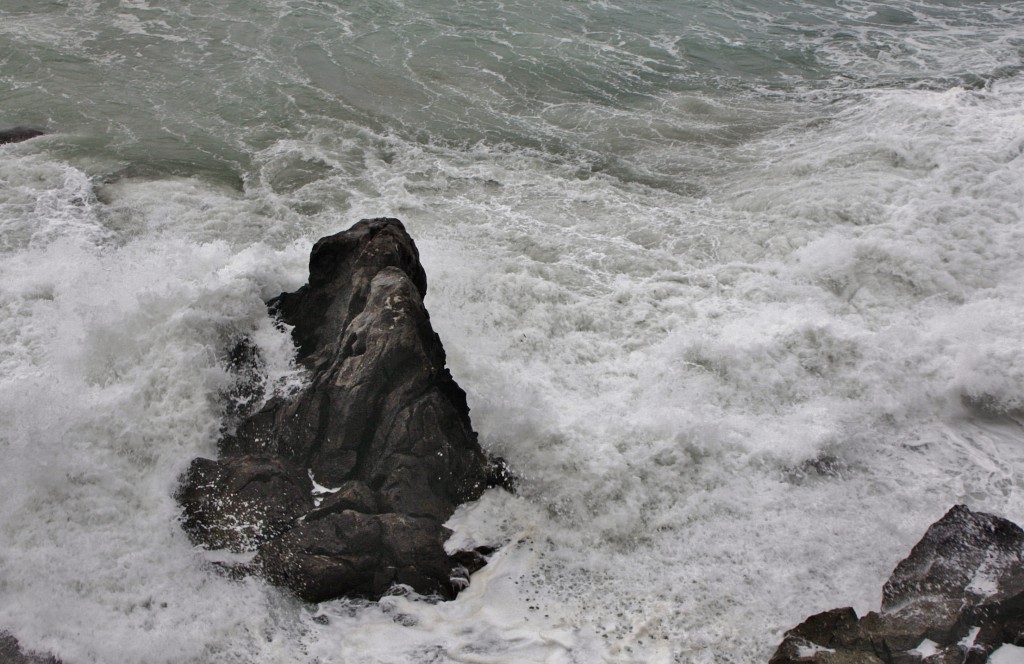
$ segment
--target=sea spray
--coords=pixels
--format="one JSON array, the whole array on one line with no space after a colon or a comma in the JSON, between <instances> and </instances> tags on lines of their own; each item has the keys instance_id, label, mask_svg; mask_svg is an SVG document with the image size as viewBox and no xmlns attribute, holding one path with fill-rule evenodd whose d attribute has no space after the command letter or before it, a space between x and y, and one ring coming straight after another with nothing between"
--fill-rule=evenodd
<instances>
[{"instance_id":1,"label":"sea spray","mask_svg":"<svg viewBox=\"0 0 1024 664\"><path fill-rule=\"evenodd\" d=\"M765 661L784 630L816 611L849 604L861 612L877 606L877 589L922 531L956 502L1021 522L1021 306L1022 95L1019 3L708 3L704 5L480 3L195 2L171 8L133 0L102 0L68 6L15 2L0 10L6 122L43 126L48 136L0 148L0 441L4 451L0 623L30 648L54 652L67 662ZM431 284L427 303L486 449L506 457L523 479L518 497L489 494L454 517L455 538L503 547L457 601L436 605L413 596L306 606L255 580L229 581L181 534L172 494L187 460L215 449L230 342L249 333L267 358L272 387L297 382L288 336L266 314L263 301L301 284L311 243L364 217L400 216L416 240Z\"/></svg>"}]
</instances>

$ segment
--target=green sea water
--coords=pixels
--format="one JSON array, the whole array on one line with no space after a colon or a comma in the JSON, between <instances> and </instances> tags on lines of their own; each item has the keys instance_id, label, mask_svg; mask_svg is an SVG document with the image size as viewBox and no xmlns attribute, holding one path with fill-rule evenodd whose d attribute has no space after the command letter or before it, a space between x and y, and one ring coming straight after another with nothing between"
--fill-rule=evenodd
<instances>
[{"instance_id":1,"label":"green sea water","mask_svg":"<svg viewBox=\"0 0 1024 664\"><path fill-rule=\"evenodd\" d=\"M38 3L7 0L2 10L3 121L34 125L68 135L63 149L68 158L95 161L90 174L203 174L240 184L257 179L256 155L283 140L303 140L321 131L346 136L366 152L386 154L371 138L392 138L418 145L536 150L556 160L575 160L656 186L699 180L715 153L794 119L816 94L831 102L843 92L871 86L946 87L959 84L978 86L1018 72L1020 55L1020 9L1017 3L725 2L399 2L244 1L151 3L143 1L101 0ZM701 154L694 165L648 155L650 145Z\"/></svg>"}]
</instances>

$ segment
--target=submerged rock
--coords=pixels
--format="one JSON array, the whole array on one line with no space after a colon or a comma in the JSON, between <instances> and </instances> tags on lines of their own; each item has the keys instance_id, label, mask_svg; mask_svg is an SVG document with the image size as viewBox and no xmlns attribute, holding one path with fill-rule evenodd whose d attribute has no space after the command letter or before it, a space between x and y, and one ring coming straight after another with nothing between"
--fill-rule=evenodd
<instances>
[{"instance_id":1,"label":"submerged rock","mask_svg":"<svg viewBox=\"0 0 1024 664\"><path fill-rule=\"evenodd\" d=\"M311 602L344 595L379 597L394 583L409 585L418 592L451 597L458 591L461 560L447 556L442 545L450 533L442 526L458 504L478 497L486 486L512 482L503 463L486 459L470 423L465 395L445 366L445 353L423 304L427 284L415 244L397 219L363 220L347 231L319 240L311 251L309 284L271 300L270 307L292 330L300 362L311 371L309 385L289 398L276 398L239 423L234 433L221 440L221 460L196 459L184 478L178 495L186 531L202 546L258 552L253 565L270 580L289 587Z\"/></svg>"},{"instance_id":2,"label":"submerged rock","mask_svg":"<svg viewBox=\"0 0 1024 664\"><path fill-rule=\"evenodd\" d=\"M4 664L61 664L61 661L50 655L42 655L37 653L27 652L22 649L17 639L8 632L0 631L0 661Z\"/></svg>"},{"instance_id":3,"label":"submerged rock","mask_svg":"<svg viewBox=\"0 0 1024 664\"><path fill-rule=\"evenodd\" d=\"M802 662L887 663L921 662L969 664L985 662L990 654L1002 644L1024 645L1024 530L1009 521L993 515L973 512L960 504L931 526L907 558L899 563L884 587L881 612L871 612L859 619L852 608L836 609L812 616L788 632L771 660L771 664Z\"/></svg>"},{"instance_id":4,"label":"submerged rock","mask_svg":"<svg viewBox=\"0 0 1024 664\"><path fill-rule=\"evenodd\" d=\"M0 129L0 144L19 142L43 135L42 131L26 127L20 126L6 129Z\"/></svg>"}]
</instances>

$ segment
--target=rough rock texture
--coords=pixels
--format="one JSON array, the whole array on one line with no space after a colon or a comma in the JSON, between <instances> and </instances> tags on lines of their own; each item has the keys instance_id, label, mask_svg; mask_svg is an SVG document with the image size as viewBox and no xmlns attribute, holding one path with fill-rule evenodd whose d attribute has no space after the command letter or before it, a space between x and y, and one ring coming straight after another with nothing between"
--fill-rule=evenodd
<instances>
[{"instance_id":1,"label":"rough rock texture","mask_svg":"<svg viewBox=\"0 0 1024 664\"><path fill-rule=\"evenodd\" d=\"M898 664L913 662L971 664L985 662L991 653L1004 643L1024 645L1024 530L1007 520L957 505L931 527L905 560L899 563L884 587L881 611L869 613L859 620L852 608L836 609L813 616L788 632L772 659L771 664L796 662Z\"/></svg>"},{"instance_id":2,"label":"rough rock texture","mask_svg":"<svg viewBox=\"0 0 1024 664\"><path fill-rule=\"evenodd\" d=\"M415 245L398 219L371 219L317 242L311 252L309 283L296 292L282 294L269 303L282 322L292 326L300 362L311 371L309 386L287 399L277 398L238 424L234 434L223 437L220 460L195 459L179 491L185 528L195 541L209 547L258 552L253 567L274 582L286 585L308 600L318 601L342 595L378 597L394 583L411 585L417 592L453 596L463 581L459 561L446 555L442 546L449 533L442 525L458 504L478 497L488 484L510 484L506 467L485 457L471 427L465 395L445 367L445 353L422 302L427 283ZM246 371L260 364L244 348L231 356Z\"/></svg>"},{"instance_id":3,"label":"rough rock texture","mask_svg":"<svg viewBox=\"0 0 1024 664\"><path fill-rule=\"evenodd\" d=\"M296 520L314 507L313 485L306 473L283 459L264 455L244 455L214 460L199 458L192 461L177 499L184 509L183 527L195 539L212 548L225 548L235 552L251 551L266 541L288 530Z\"/></svg>"},{"instance_id":4,"label":"rough rock texture","mask_svg":"<svg viewBox=\"0 0 1024 664\"><path fill-rule=\"evenodd\" d=\"M3 144L24 141L39 136L44 135L44 132L34 129L21 126L0 130L0 144Z\"/></svg>"},{"instance_id":5,"label":"rough rock texture","mask_svg":"<svg viewBox=\"0 0 1024 664\"><path fill-rule=\"evenodd\" d=\"M305 600L316 602L342 595L380 597L395 583L438 592L451 583L457 572L457 564L445 553L443 545L448 534L435 519L391 513L370 515L351 510L310 515L306 520L260 549L254 564L272 581L290 587Z\"/></svg>"},{"instance_id":6,"label":"rough rock texture","mask_svg":"<svg viewBox=\"0 0 1024 664\"><path fill-rule=\"evenodd\" d=\"M244 337L235 342L228 354L227 367L234 380L222 394L225 404L225 431L234 430L241 421L248 416L262 403L267 381L266 364L258 347L249 339Z\"/></svg>"}]
</instances>

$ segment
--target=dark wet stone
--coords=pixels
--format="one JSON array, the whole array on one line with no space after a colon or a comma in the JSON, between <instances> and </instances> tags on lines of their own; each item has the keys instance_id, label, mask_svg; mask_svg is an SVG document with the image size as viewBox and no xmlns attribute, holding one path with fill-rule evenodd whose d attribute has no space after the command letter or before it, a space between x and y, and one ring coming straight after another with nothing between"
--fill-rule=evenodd
<instances>
[{"instance_id":1,"label":"dark wet stone","mask_svg":"<svg viewBox=\"0 0 1024 664\"><path fill-rule=\"evenodd\" d=\"M276 400L239 427L228 449L233 452L278 454L303 467L311 469L318 482L334 487L353 478L362 481L377 494L382 510L447 519L457 504L478 497L487 484L486 461L471 427L465 395L445 368L445 354L421 300L427 285L414 244L397 220L379 219L360 222L352 230L318 241L311 256L309 284L295 293L280 295L273 303L283 321L294 326L293 332L302 362L313 371L312 384L289 401Z\"/></svg>"},{"instance_id":2,"label":"dark wet stone","mask_svg":"<svg viewBox=\"0 0 1024 664\"><path fill-rule=\"evenodd\" d=\"M306 601L317 602L341 596L377 598L387 593L394 584L408 585L420 593L450 599L457 593L451 580L454 565L442 546L450 533L436 520L392 513L372 515L346 510L302 523L260 549L254 564L273 582L289 587Z\"/></svg>"},{"instance_id":3,"label":"dark wet stone","mask_svg":"<svg viewBox=\"0 0 1024 664\"><path fill-rule=\"evenodd\" d=\"M297 519L313 507L312 484L306 473L280 458L254 455L247 455L216 460L198 458L193 461L185 476L177 497L183 509L183 527L196 542L215 549L227 549L237 552L254 551L259 545L289 529Z\"/></svg>"},{"instance_id":4,"label":"dark wet stone","mask_svg":"<svg viewBox=\"0 0 1024 664\"><path fill-rule=\"evenodd\" d=\"M322 496L320 504L306 516L306 521L312 521L334 513L348 510L352 510L368 514L378 513L380 509L375 495L364 483L357 480L353 480L345 483L333 493L328 493Z\"/></svg>"},{"instance_id":5,"label":"dark wet stone","mask_svg":"<svg viewBox=\"0 0 1024 664\"><path fill-rule=\"evenodd\" d=\"M813 616L787 633L770 664L786 664L790 662L863 662L899 664L924 661L932 664L985 662L990 654L1003 643L1019 644L1024 628L1024 530L1011 522L993 515L974 512L959 504L931 526L907 558L900 562L884 586L881 612L871 612L858 620L852 609L838 609ZM927 641L935 653L923 661L917 648Z\"/></svg>"},{"instance_id":6,"label":"dark wet stone","mask_svg":"<svg viewBox=\"0 0 1024 664\"><path fill-rule=\"evenodd\" d=\"M481 555L449 556L442 546L449 533L443 525L460 503L477 498L487 486L512 486L515 478L502 460L487 460L471 427L466 397L445 366L445 353L423 304L427 282L415 245L398 219L371 219L317 242L311 253L309 284L271 300L270 309L291 328L300 361L310 372L309 385L291 396L274 398L245 419L220 443L221 461L197 460L181 491L186 527L199 542L216 547L259 546L253 568L312 602L339 596L380 597L394 584L404 584L421 593L452 597L484 559ZM237 477L249 476L238 459L278 460L281 470L243 496L231 486L250 486ZM238 352L237 375L259 366L258 357L243 346ZM307 471L320 485L338 490L320 495L315 506ZM244 383L246 395L262 391L262 383ZM246 523L244 539L230 528L233 523Z\"/></svg>"},{"instance_id":7,"label":"dark wet stone","mask_svg":"<svg viewBox=\"0 0 1024 664\"><path fill-rule=\"evenodd\" d=\"M19 126L0 130L0 144L19 142L43 135L42 131L26 127Z\"/></svg>"},{"instance_id":8,"label":"dark wet stone","mask_svg":"<svg viewBox=\"0 0 1024 664\"><path fill-rule=\"evenodd\" d=\"M305 359L318 352L326 350L332 355L341 339L339 335L364 310L373 278L385 268L393 267L407 276L420 298L425 297L427 286L426 275L419 261L418 250L399 220L382 218L360 221L347 231L321 238L314 246L310 254L308 283L293 293L283 293L269 303L286 323L295 326L293 333L300 359Z\"/></svg>"},{"instance_id":9,"label":"dark wet stone","mask_svg":"<svg viewBox=\"0 0 1024 664\"><path fill-rule=\"evenodd\" d=\"M932 526L906 559L900 562L883 588L882 611L887 612L913 612L917 604L925 604L946 614L956 614L965 606L974 606L983 601L992 601L1024 591L1024 572L1021 568L1021 557L1024 550L1024 530L1008 520L988 514L974 512L959 504Z\"/></svg>"},{"instance_id":10,"label":"dark wet stone","mask_svg":"<svg viewBox=\"0 0 1024 664\"><path fill-rule=\"evenodd\" d=\"M516 491L519 480L507 462L502 457L490 457L486 469L486 475L487 479L486 484L488 488L500 487L511 493L516 493Z\"/></svg>"},{"instance_id":11,"label":"dark wet stone","mask_svg":"<svg viewBox=\"0 0 1024 664\"><path fill-rule=\"evenodd\" d=\"M232 428L245 417L251 416L262 403L267 382L266 363L259 349L249 337L242 337L232 345L227 358L227 368L233 379L232 384L224 393L226 427Z\"/></svg>"}]
</instances>

